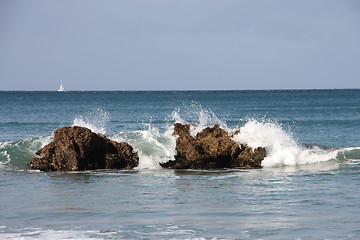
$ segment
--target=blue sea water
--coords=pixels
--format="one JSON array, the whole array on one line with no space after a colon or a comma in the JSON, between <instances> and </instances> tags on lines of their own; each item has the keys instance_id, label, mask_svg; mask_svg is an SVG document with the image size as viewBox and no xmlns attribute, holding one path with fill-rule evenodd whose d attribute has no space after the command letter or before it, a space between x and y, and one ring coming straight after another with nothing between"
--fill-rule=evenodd
<instances>
[{"instance_id":1,"label":"blue sea water","mask_svg":"<svg viewBox=\"0 0 360 240\"><path fill-rule=\"evenodd\" d=\"M181 91L87 92L0 92L0 239L360 239L360 89L344 90L285 90L263 91ZM75 125L85 126L116 141L127 141L139 152L140 162L139 167L131 171L111 170L101 170L81 172L41 172L30 169L28 165L37 150L52 141L53 130L62 127ZM205 127L217 124L230 132L240 129L234 140L254 147L261 146L266 148L268 155L264 160L262 169L252 170L178 171L162 169L158 163L174 158L176 138L171 134L174 122L188 122L192 124L191 134L195 134Z\"/></svg>"}]
</instances>

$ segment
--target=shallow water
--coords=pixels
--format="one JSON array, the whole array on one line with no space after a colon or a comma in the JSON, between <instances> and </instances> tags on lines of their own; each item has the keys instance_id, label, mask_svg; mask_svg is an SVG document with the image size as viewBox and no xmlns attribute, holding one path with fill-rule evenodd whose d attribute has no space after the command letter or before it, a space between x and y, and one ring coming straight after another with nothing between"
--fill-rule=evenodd
<instances>
[{"instance_id":1,"label":"shallow water","mask_svg":"<svg viewBox=\"0 0 360 240\"><path fill-rule=\"evenodd\" d=\"M316 90L310 91L150 92L68 92L64 94L45 92L0 92L0 239L214 239L360 239L360 147L360 90ZM30 170L28 164L35 151L51 141L51 132L57 128L69 125L84 125L115 140L125 140L131 143L140 154L140 167L130 171L116 171L102 170L82 172L54 172L46 173ZM174 156L175 147L171 129L172 123L181 121L196 123L192 130L196 133L206 126L218 124L227 129L241 128L242 134L237 141L246 141L250 145L264 145L270 154L267 165L258 170L178 171L160 169L158 163ZM308 150L300 143L310 143L333 147L328 149L314 146Z\"/></svg>"},{"instance_id":2,"label":"shallow water","mask_svg":"<svg viewBox=\"0 0 360 240\"><path fill-rule=\"evenodd\" d=\"M6 181L1 183L1 213L3 226L0 230L0 238L63 238L67 237L82 238L124 239L143 238L156 239L160 238L175 239L193 238L282 239L355 239L360 238L359 223L360 209L358 205L360 184L359 165L350 167L346 164L335 165L321 164L308 168L295 167L241 171L195 171L147 170L131 171L97 171L81 173L6 173ZM14 191L8 192L12 187Z\"/></svg>"}]
</instances>

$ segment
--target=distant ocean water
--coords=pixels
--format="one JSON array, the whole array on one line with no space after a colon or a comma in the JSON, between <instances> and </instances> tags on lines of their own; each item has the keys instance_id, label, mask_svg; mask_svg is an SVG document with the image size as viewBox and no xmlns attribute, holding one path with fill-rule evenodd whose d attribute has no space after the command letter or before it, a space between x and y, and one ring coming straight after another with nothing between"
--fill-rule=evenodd
<instances>
[{"instance_id":1,"label":"distant ocean water","mask_svg":"<svg viewBox=\"0 0 360 240\"><path fill-rule=\"evenodd\" d=\"M89 92L0 92L0 239L360 239L360 89L344 90L285 90L263 91L161 91ZM42 172L31 170L28 165L37 150L52 141L54 129L73 125L85 126L114 140L129 142L139 154L140 163L138 168L130 171L102 170L79 172ZM229 131L242 131L234 140L255 147L265 147L268 154L260 170L177 171L162 169L158 163L173 159L176 139L172 135L172 127L175 122L192 123L192 135L207 127L216 124Z\"/></svg>"}]
</instances>

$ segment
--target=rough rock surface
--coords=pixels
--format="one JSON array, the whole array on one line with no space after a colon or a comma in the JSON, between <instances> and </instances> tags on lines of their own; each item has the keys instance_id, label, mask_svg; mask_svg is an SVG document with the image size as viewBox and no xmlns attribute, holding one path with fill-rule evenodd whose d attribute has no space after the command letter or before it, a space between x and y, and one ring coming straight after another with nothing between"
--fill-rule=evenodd
<instances>
[{"instance_id":1,"label":"rough rock surface","mask_svg":"<svg viewBox=\"0 0 360 240\"><path fill-rule=\"evenodd\" d=\"M217 125L211 128L206 128L194 137L190 135L190 124L184 124L176 123L174 126L174 131L173 135L177 135L176 148L177 154L174 159L165 163L161 163L161 166L165 168L182 169L210 169L233 168L261 168L261 162L267 154L264 148L258 148L254 150L252 148L239 144L232 140L228 133Z\"/></svg>"},{"instance_id":2,"label":"rough rock surface","mask_svg":"<svg viewBox=\"0 0 360 240\"><path fill-rule=\"evenodd\" d=\"M99 169L131 169L137 166L139 161L138 154L133 152L133 148L128 144L124 142L119 143L110 140L103 135L94 133L89 129L82 127L74 126L76 127L65 127L58 129L54 132L54 140L36 153L36 154L41 156L41 158L33 158L30 163L32 168L44 171L77 171Z\"/></svg>"}]
</instances>

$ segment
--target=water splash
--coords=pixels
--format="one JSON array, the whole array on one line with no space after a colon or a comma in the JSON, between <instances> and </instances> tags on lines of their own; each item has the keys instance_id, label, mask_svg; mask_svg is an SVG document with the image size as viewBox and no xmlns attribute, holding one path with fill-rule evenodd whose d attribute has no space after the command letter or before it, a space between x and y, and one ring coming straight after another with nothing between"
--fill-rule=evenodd
<instances>
[{"instance_id":1,"label":"water splash","mask_svg":"<svg viewBox=\"0 0 360 240\"><path fill-rule=\"evenodd\" d=\"M173 111L171 117L171 119L175 121L175 123L179 123L183 124L187 122L180 116L180 109L177 109Z\"/></svg>"},{"instance_id":2,"label":"water splash","mask_svg":"<svg viewBox=\"0 0 360 240\"><path fill-rule=\"evenodd\" d=\"M321 149L318 147L314 147L309 149L298 143L289 132L285 131L281 125L275 122L265 121L260 122L256 120L249 120L244 126L240 128L240 133L234 136L234 140L240 143L245 144L253 148L261 147L265 147L268 156L262 161L262 166L265 167L291 166L296 165L316 163L337 159L340 149Z\"/></svg>"},{"instance_id":3,"label":"water splash","mask_svg":"<svg viewBox=\"0 0 360 240\"><path fill-rule=\"evenodd\" d=\"M176 145L176 137L172 136L173 127L169 127L164 133L161 133L158 128L154 127L149 122L147 130L142 130L131 132L123 132L115 134L109 138L111 139L120 142L124 141L129 143L139 155L139 164L138 169L161 169L159 163L165 162L169 160L173 160L176 153L175 149Z\"/></svg>"},{"instance_id":4,"label":"water splash","mask_svg":"<svg viewBox=\"0 0 360 240\"><path fill-rule=\"evenodd\" d=\"M194 101L190 106L183 109L178 109L172 112L172 119L177 123L190 123L190 133L192 136L196 136L196 134L200 132L207 127L211 127L215 125L219 125L222 129L228 130L226 122L222 120L220 120L212 110L205 108L200 104L199 104ZM185 118L181 117L185 115Z\"/></svg>"},{"instance_id":5,"label":"water splash","mask_svg":"<svg viewBox=\"0 0 360 240\"><path fill-rule=\"evenodd\" d=\"M106 125L109 120L109 114L105 111L100 108L97 108L97 109L89 113L85 116L78 115L75 118L72 126L79 126L88 128L92 131L97 133L106 134Z\"/></svg>"},{"instance_id":6,"label":"water splash","mask_svg":"<svg viewBox=\"0 0 360 240\"><path fill-rule=\"evenodd\" d=\"M204 108L200 104L193 103L190 108L186 108L184 113L181 109L177 109L172 112L171 118L173 122L167 126L164 132L162 132L157 128L153 126L151 119L150 118L149 123L144 123L146 129L132 132L123 132L115 134L109 138L113 140L120 142L124 141L129 143L139 155L139 164L138 169L160 169L160 163L175 159L176 151L176 141L177 137L172 135L174 128L173 123L190 123L190 131L193 136L200 132L206 127L213 126L217 124L226 129L227 127L225 122L220 120L212 111ZM184 114L188 119L183 118Z\"/></svg>"},{"instance_id":7,"label":"water splash","mask_svg":"<svg viewBox=\"0 0 360 240\"><path fill-rule=\"evenodd\" d=\"M267 156L262 163L263 167L276 167L301 165L324 162L332 160L342 161L344 160L353 164L360 164L360 147L348 148L335 148L325 149L317 146L307 147L296 141L289 130L285 130L283 126L277 122L265 120L261 121L250 119L240 129L240 133L232 138L239 143L247 145L254 148L259 147L265 147L267 152ZM118 142L128 142L138 152L140 161L137 169L160 169L160 163L175 159L176 152L176 136L172 136L173 130L173 123L189 123L191 126L191 132L193 136L205 128L217 124L231 133L239 129L229 129L225 121L221 120L210 110L204 108L200 105L192 103L191 107L185 109L177 109L172 112L172 119L165 128L158 128L154 126L150 120L145 126L143 130L124 132L120 132L107 137ZM35 156L35 152L43 147L52 141L53 136L45 136L45 137L25 139L25 140L10 142L0 142L0 169L26 169L31 158ZM87 127L96 132L102 133L106 133L106 123L109 118L108 114L99 108L85 117L81 116L76 117L73 125L78 125Z\"/></svg>"}]
</instances>

